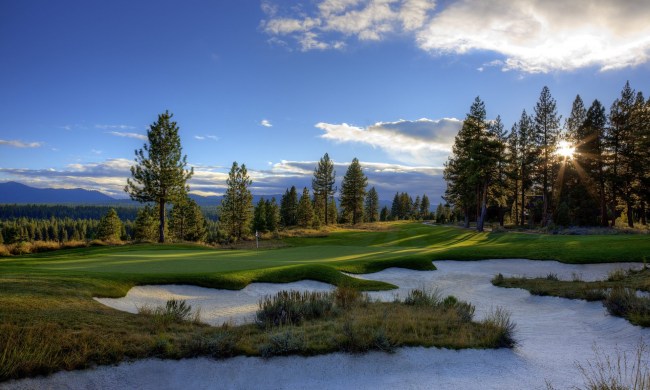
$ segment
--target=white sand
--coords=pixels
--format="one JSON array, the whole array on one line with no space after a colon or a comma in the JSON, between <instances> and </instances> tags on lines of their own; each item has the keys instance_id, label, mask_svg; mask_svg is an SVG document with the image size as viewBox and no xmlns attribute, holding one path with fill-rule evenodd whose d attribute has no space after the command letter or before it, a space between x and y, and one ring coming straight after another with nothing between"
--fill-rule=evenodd
<instances>
[{"instance_id":1,"label":"white sand","mask_svg":"<svg viewBox=\"0 0 650 390\"><path fill-rule=\"evenodd\" d=\"M574 265L524 260L490 260L477 262L437 261L438 271L413 271L401 269L390 269L361 277L390 282L401 286L398 291L371 293L376 298L392 299L395 293L404 297L411 288L438 288L444 295L451 294L475 304L479 320L493 307L502 306L508 309L517 325L516 336L520 342L516 349L454 351L431 348L403 348L393 355L376 352L363 355L334 354L314 357L286 357L269 359L239 357L217 361L203 358L174 361L151 359L91 370L58 373L45 378L36 378L4 383L0 387L9 389L52 388L92 389L103 388L174 389L178 388L273 389L289 388L306 389L324 388L423 389L439 388L444 389L544 389L546 379L557 388L567 388L583 384L574 362L584 362L593 356L592 348L595 342L604 352L613 353L617 347L625 351L633 351L641 336L650 341L650 330L631 325L623 319L609 316L600 304L550 297L536 297L523 290L498 288L490 285L490 279L498 272L508 275L544 276L549 272L557 273L560 278L571 279L573 273L579 273L585 281L605 277L609 271L629 265ZM246 308L255 303L260 296L286 288L331 289L328 284L306 281L284 285L255 284L247 287L248 293L180 286L139 287L143 291L134 295L132 290L122 301L138 295L139 302L129 301L123 307L133 312L135 305L154 301L163 302L171 296L185 299L202 307L202 313L215 313L214 323L220 323L225 318L240 322L251 315ZM213 301L215 306L202 306Z\"/></svg>"}]
</instances>

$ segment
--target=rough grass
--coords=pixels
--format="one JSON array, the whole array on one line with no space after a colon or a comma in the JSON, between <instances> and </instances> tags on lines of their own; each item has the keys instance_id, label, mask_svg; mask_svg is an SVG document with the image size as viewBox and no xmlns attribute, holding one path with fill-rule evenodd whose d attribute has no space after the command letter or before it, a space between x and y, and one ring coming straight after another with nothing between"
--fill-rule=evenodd
<instances>
[{"instance_id":1,"label":"rough grass","mask_svg":"<svg viewBox=\"0 0 650 390\"><path fill-rule=\"evenodd\" d=\"M282 248L261 250L220 250L189 244L160 245L152 244L83 247L0 258L0 380L113 363L129 358L159 357L176 358L203 355L221 357L236 354L259 355L259 346L269 342L268 335L254 325L240 328L216 328L190 322L173 322L162 324L148 316L125 313L106 307L93 300L92 296L123 297L134 285L157 284L189 284L206 287L240 289L252 282L288 282L309 279L366 290L389 289L395 287L387 283L351 278L340 271L356 273L375 272L390 266L433 271L432 259L535 258L574 262L641 261L641 254L650 253L650 240L640 235L594 236L557 236L511 233L478 233L451 227L436 227L415 223L391 223L362 228L331 228L304 238L299 231L282 240ZM429 309L408 305L374 304L360 307L354 316L342 315L343 322L307 320L300 326L310 326L309 331L293 335L309 344L306 354L320 353L343 349L352 351L403 345L437 345L451 348L490 347L495 341L480 331L485 328L482 324L458 326L457 319L468 315L457 308L447 309L444 315ZM452 329L454 336L442 336ZM326 344L325 340L338 340L333 344ZM282 337L277 336L278 345L282 345Z\"/></svg>"},{"instance_id":2,"label":"rough grass","mask_svg":"<svg viewBox=\"0 0 650 390\"><path fill-rule=\"evenodd\" d=\"M583 299L589 301L601 301L610 314L625 318L633 324L650 328L650 298L637 296L637 291L650 292L650 268L645 267L638 271L631 270L625 271L621 270L610 273L607 280L590 282L585 282L576 277L571 281L560 281L557 277L531 278L517 277L505 278L500 273L493 278L492 283L496 286L510 288L520 288L528 290L532 295L549 296L554 296L572 299Z\"/></svg>"}]
</instances>

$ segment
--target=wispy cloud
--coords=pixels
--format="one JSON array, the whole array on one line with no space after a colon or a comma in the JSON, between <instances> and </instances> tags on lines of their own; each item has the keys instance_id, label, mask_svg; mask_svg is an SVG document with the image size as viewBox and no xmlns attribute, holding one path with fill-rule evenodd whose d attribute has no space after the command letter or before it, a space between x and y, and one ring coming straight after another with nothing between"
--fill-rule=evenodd
<instances>
[{"instance_id":1,"label":"wispy cloud","mask_svg":"<svg viewBox=\"0 0 650 390\"><path fill-rule=\"evenodd\" d=\"M123 125L124 124L118 125L97 124L96 123L95 128L99 129L108 130L132 130L137 128L135 126Z\"/></svg>"},{"instance_id":2,"label":"wispy cloud","mask_svg":"<svg viewBox=\"0 0 650 390\"><path fill-rule=\"evenodd\" d=\"M269 128L273 126L271 122L269 120L265 119L263 119L260 123L261 126Z\"/></svg>"},{"instance_id":3,"label":"wispy cloud","mask_svg":"<svg viewBox=\"0 0 650 390\"><path fill-rule=\"evenodd\" d=\"M18 140L4 140L0 139L0 145L4 145L13 147L22 148L37 148L42 146L44 142L25 142Z\"/></svg>"},{"instance_id":4,"label":"wispy cloud","mask_svg":"<svg viewBox=\"0 0 650 390\"><path fill-rule=\"evenodd\" d=\"M287 37L297 42L303 51L316 50L341 49L346 46L345 40L354 37L361 41L378 41L391 34L414 31L422 27L428 18L428 14L435 6L435 0L324 0L317 3L316 8L309 14L305 13L302 7L291 6L287 11L280 9L277 3L263 2L262 9L268 17L262 21L262 29L276 41L284 42L278 37Z\"/></svg>"},{"instance_id":5,"label":"wispy cloud","mask_svg":"<svg viewBox=\"0 0 650 390\"><path fill-rule=\"evenodd\" d=\"M147 141L148 137L147 136L142 134L130 132L125 132L111 131L106 133L112 135L122 137L133 138L143 140Z\"/></svg>"},{"instance_id":6,"label":"wispy cloud","mask_svg":"<svg viewBox=\"0 0 650 390\"><path fill-rule=\"evenodd\" d=\"M360 143L384 150L391 158L405 163L426 164L441 166L451 151L455 136L462 125L462 121L452 118L446 118L438 120L427 119L423 118L415 121L401 120L394 122L380 122L367 127L358 127L344 123L338 124L319 123L314 126L324 131L321 138L343 143Z\"/></svg>"},{"instance_id":7,"label":"wispy cloud","mask_svg":"<svg viewBox=\"0 0 650 390\"><path fill-rule=\"evenodd\" d=\"M413 40L419 48L434 55L462 55L474 52L493 53L495 58L477 69L481 72L494 65L505 71L514 70L525 73L542 73L556 71L568 71L588 67L597 67L603 71L637 66L650 62L650 8L645 1L577 0L568 2L563 0L459 0L437 4L435 0L318 0L314 7L305 3L280 8L279 1L263 3L262 8L267 17L261 22L261 28L271 37L270 41L290 46L291 41L302 51L344 48L353 39L360 41L380 41L388 37L398 35Z\"/></svg>"},{"instance_id":8,"label":"wispy cloud","mask_svg":"<svg viewBox=\"0 0 650 390\"><path fill-rule=\"evenodd\" d=\"M210 140L215 141L215 142L219 140L219 137L215 135L195 135L194 137L195 139L203 141L204 140Z\"/></svg>"}]
</instances>

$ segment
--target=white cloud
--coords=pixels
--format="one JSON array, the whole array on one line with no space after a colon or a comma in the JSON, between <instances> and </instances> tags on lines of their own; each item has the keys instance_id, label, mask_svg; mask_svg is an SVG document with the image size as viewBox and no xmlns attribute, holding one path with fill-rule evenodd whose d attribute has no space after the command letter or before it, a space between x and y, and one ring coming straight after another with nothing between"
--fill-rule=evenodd
<instances>
[{"instance_id":1,"label":"white cloud","mask_svg":"<svg viewBox=\"0 0 650 390\"><path fill-rule=\"evenodd\" d=\"M269 128L273 126L271 122L269 120L265 119L263 119L260 123L261 126Z\"/></svg>"},{"instance_id":2,"label":"white cloud","mask_svg":"<svg viewBox=\"0 0 650 390\"><path fill-rule=\"evenodd\" d=\"M122 137L133 138L143 140L148 140L148 137L145 135L137 133L127 132L110 131L106 133L116 136Z\"/></svg>"},{"instance_id":3,"label":"white cloud","mask_svg":"<svg viewBox=\"0 0 650 390\"><path fill-rule=\"evenodd\" d=\"M214 135L195 135L194 138L198 140L206 140L206 139L215 141L215 142L219 140L219 137L218 137Z\"/></svg>"},{"instance_id":4,"label":"white cloud","mask_svg":"<svg viewBox=\"0 0 650 390\"><path fill-rule=\"evenodd\" d=\"M401 35L414 40L419 48L435 55L461 55L473 52L494 53L495 59L477 69L484 72L489 66L499 66L503 71L514 70L526 73L568 71L588 67L599 67L602 71L631 67L650 62L650 5L644 0L514 0L458 0L441 4L437 10L435 0L319 0L314 7L291 6L281 10L278 3L265 2L262 7L268 18L261 23L261 28L272 37L269 41L287 43L284 37L296 42L302 51L344 48L351 38L361 41L379 41L393 35Z\"/></svg>"},{"instance_id":5,"label":"white cloud","mask_svg":"<svg viewBox=\"0 0 650 390\"><path fill-rule=\"evenodd\" d=\"M262 21L261 26L265 32L275 38L282 36L289 36L298 43L302 51L336 49L343 49L346 45L345 39L352 37L362 41L378 41L391 34L395 33L415 31L424 25L435 5L435 0L324 0L319 2L312 15L307 15L301 11L296 12L297 7L291 7L289 16L284 15L279 16L279 7L268 2L263 3L262 9L269 19ZM287 43L282 40L272 39L272 42Z\"/></svg>"},{"instance_id":6,"label":"white cloud","mask_svg":"<svg viewBox=\"0 0 650 390\"><path fill-rule=\"evenodd\" d=\"M95 128L106 130L114 130L112 129L119 130L132 130L137 128L133 126L123 125L114 125L98 124L94 126L96 127Z\"/></svg>"},{"instance_id":7,"label":"white cloud","mask_svg":"<svg viewBox=\"0 0 650 390\"><path fill-rule=\"evenodd\" d=\"M18 140L4 140L0 139L0 145L4 145L13 147L22 148L37 148L42 146L44 144L41 142L25 142Z\"/></svg>"},{"instance_id":8,"label":"white cloud","mask_svg":"<svg viewBox=\"0 0 650 390\"><path fill-rule=\"evenodd\" d=\"M432 120L423 118L415 121L402 120L394 122L380 122L364 128L350 125L345 123L339 124L318 123L314 126L325 132L321 137L332 141L346 143L359 143L382 149L395 160L407 163L426 164L441 166L451 151L455 136L462 125L462 121L452 118L446 118L438 120Z\"/></svg>"},{"instance_id":9,"label":"white cloud","mask_svg":"<svg viewBox=\"0 0 650 390\"><path fill-rule=\"evenodd\" d=\"M604 70L628 67L647 62L650 58L650 7L642 1L585 0L567 2L563 0L496 0L488 2L480 0L465 0L453 3L434 17L425 28L417 33L417 43L422 49L436 53L449 53L462 54L473 51L489 51L502 54L505 58L502 69L535 73L559 70L572 70L595 65Z\"/></svg>"}]
</instances>

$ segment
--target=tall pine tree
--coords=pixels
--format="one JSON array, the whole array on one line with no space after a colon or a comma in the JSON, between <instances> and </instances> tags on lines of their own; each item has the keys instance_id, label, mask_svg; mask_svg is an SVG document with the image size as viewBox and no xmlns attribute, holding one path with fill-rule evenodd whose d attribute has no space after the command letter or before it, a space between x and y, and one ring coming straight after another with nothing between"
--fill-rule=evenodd
<instances>
[{"instance_id":1,"label":"tall pine tree","mask_svg":"<svg viewBox=\"0 0 650 390\"><path fill-rule=\"evenodd\" d=\"M227 181L227 189L222 200L221 209L221 222L229 237L239 240L248 234L253 212L252 195L249 188L252 183L248 175L245 164L240 165L235 161L232 166Z\"/></svg>"},{"instance_id":2,"label":"tall pine tree","mask_svg":"<svg viewBox=\"0 0 650 390\"><path fill-rule=\"evenodd\" d=\"M325 225L336 222L330 220L328 214L329 200L334 194L336 190L334 187L336 174L335 173L333 160L330 160L328 153L326 153L319 161L315 169L312 181L312 187L314 194L314 207L318 210L323 210Z\"/></svg>"},{"instance_id":3,"label":"tall pine tree","mask_svg":"<svg viewBox=\"0 0 650 390\"><path fill-rule=\"evenodd\" d=\"M173 115L167 111L158 116L158 120L152 124L147 132L148 142L142 149L136 150L135 165L131 167L132 178L128 179L125 189L132 199L141 202L154 202L158 205L159 225L159 242L165 243L165 223L166 211L165 207L168 202L174 202L182 199L189 190L187 182L193 174L193 167L186 171L186 156L182 156L182 150L178 127L176 122L171 120Z\"/></svg>"},{"instance_id":4,"label":"tall pine tree","mask_svg":"<svg viewBox=\"0 0 650 390\"><path fill-rule=\"evenodd\" d=\"M360 223L363 219L363 206L367 183L367 178L363 172L360 164L357 158L354 158L347 170L341 185L341 206L343 213L347 220L354 224Z\"/></svg>"}]
</instances>

